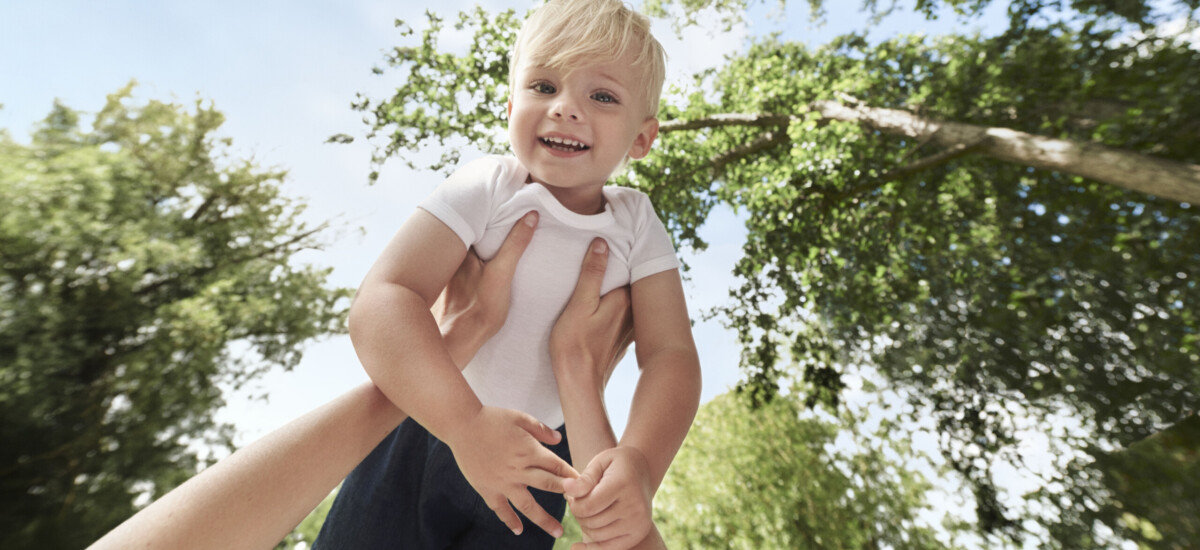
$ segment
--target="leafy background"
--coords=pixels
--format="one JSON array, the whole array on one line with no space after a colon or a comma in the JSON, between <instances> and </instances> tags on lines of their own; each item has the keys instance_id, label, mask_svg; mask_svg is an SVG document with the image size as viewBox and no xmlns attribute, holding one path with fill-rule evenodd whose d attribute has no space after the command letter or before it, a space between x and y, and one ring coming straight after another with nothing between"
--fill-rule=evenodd
<instances>
[{"instance_id":1,"label":"leafy background","mask_svg":"<svg viewBox=\"0 0 1200 550\"><path fill-rule=\"evenodd\" d=\"M1142 545L1173 544L1160 515L1187 517L1188 508L1164 507L1155 522L1144 518L1158 504L1186 504L1168 490L1179 482L1136 469L1179 441L1147 438L1151 444L1115 453L1192 408L1195 321L1181 305L1194 295L1194 213L1070 177L1049 188L1017 166L963 162L937 166L916 185L887 186L871 179L915 157L921 146L810 118L770 137L768 145L794 144L815 154L760 149L753 163L719 162L723 187L710 194L713 154L765 136L752 128L665 135L655 156L630 179L654 193L691 267L690 296L705 368L706 401L736 385L758 398L755 410L725 394L706 406L659 502L659 523L698 547L1012 545L1028 530L1034 542L1080 548L1114 543L1112 529ZM400 85L384 67L390 58L403 62L430 20L409 5L358 2L331 7L277 2L246 7L230 3L154 5L74 3L7 5L0 8L1 73L0 123L19 144L59 97L66 106L99 113L105 96L137 78L133 104L154 106L145 98L170 98L190 109L194 93L226 115L219 167L246 161L308 205L299 218L314 226L334 218L321 249L299 252L295 259L333 267L329 285L353 287L398 222L437 181L437 173L386 162L361 139L341 147L321 144L327 136L362 133L359 117ZM712 32L684 26L685 39L668 44L681 92L663 114L684 119L724 112L788 112L815 99L857 97L877 105L1108 143L1194 163L1195 53L1152 42L1116 53L1086 17L1052 29L1053 19L1019 19L1036 2L917 2L878 20L850 5L815 5L829 23L819 31L808 25L810 3L752 3L743 20L736 1L723 2L734 11L698 17ZM230 403L214 420L238 425L237 441L250 440L363 379L344 337L305 346L305 358L215 398ZM466 142L496 135L473 126L488 109L428 126L443 135L436 146L403 153L412 167L439 166ZM1137 332L1163 335L1163 369L1185 392L1137 369L1146 349L1112 347L1128 317ZM454 14L468 6L436 5L446 22L440 49L470 55L472 27L498 20L478 15L458 30ZM1150 479L1167 493L1131 491L1117 508L1093 495L1130 488L1088 481L1098 466L1122 480ZM986 363L1009 352L1005 342L1037 342L1021 313L1059 332L1054 346L1021 346L1011 368ZM622 425L635 369L624 366L610 391L610 410ZM1144 3L1074 1L1085 13L1143 17ZM837 529L807 520L849 512L863 521ZM1099 311L1100 328L1088 329L1063 311ZM959 33L957 38L889 38L911 30ZM722 452L723 463L759 466L712 472L710 452ZM938 388L939 379L960 384L914 399L905 388ZM1071 365L1114 364L1118 369L1050 370L1062 360ZM430 83L453 57L428 57ZM429 93L429 106L438 105L438 89L425 84L408 93ZM1092 99L1119 99L1096 117ZM715 62L718 68L693 81L684 76ZM1194 454L1196 436L1184 433L1180 449ZM732 511L745 511L760 527L748 529ZM1010 13L1023 26L1005 42ZM872 355L883 373L855 367ZM739 501L749 487L770 498ZM806 299L822 304L824 317L813 317ZM221 447L202 446L199 456L221 456ZM1106 261L1102 248L1135 262ZM1110 532L1078 528L1098 519ZM844 209L840 201L860 199L863 209ZM748 54L722 64L723 51ZM658 35L671 36L671 22L660 22ZM1117 379L1135 391L1111 393ZM59 108L50 126L72 116ZM485 6L493 15L517 4ZM741 287L731 307L725 289ZM729 508L688 510L701 503Z\"/></svg>"}]
</instances>

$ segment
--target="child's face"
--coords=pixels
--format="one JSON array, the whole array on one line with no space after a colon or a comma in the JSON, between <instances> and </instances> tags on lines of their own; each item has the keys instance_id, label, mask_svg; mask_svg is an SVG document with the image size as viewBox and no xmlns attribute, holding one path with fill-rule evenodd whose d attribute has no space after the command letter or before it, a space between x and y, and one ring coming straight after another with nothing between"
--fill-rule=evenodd
<instances>
[{"instance_id":1,"label":"child's face","mask_svg":"<svg viewBox=\"0 0 1200 550\"><path fill-rule=\"evenodd\" d=\"M646 106L637 71L632 69L629 57L609 63L585 66L569 71L533 66L524 61L518 66L508 107L510 141L515 154L530 171L533 179L545 184L566 207L573 208L572 202L587 199L599 200L601 187L626 157L640 158L646 155L657 133L658 120L645 117Z\"/></svg>"}]
</instances>

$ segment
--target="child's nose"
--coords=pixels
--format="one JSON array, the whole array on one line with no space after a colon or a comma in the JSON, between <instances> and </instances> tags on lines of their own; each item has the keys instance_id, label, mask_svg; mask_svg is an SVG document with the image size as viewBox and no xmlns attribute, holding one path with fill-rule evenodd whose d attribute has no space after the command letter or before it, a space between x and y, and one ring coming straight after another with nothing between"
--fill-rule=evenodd
<instances>
[{"instance_id":1,"label":"child's nose","mask_svg":"<svg viewBox=\"0 0 1200 550\"><path fill-rule=\"evenodd\" d=\"M582 119L582 113L577 104L569 99L563 98L554 104L551 111L552 118L559 120L563 120L578 121Z\"/></svg>"}]
</instances>

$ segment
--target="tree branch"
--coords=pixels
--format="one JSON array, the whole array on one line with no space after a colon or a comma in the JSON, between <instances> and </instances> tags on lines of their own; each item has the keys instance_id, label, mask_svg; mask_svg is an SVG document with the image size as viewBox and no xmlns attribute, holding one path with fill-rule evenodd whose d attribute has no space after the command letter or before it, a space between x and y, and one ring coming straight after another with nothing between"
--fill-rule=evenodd
<instances>
[{"instance_id":1,"label":"tree branch","mask_svg":"<svg viewBox=\"0 0 1200 550\"><path fill-rule=\"evenodd\" d=\"M984 136L970 143L960 143L940 152L918 160L901 167L891 170L879 177L883 180L893 180L908 176L935 166L940 165L967 154L988 142L989 136Z\"/></svg>"},{"instance_id":2,"label":"tree branch","mask_svg":"<svg viewBox=\"0 0 1200 550\"><path fill-rule=\"evenodd\" d=\"M662 122L659 127L659 133L688 130L729 126L750 126L754 127L783 126L800 118L795 115L751 114L730 113L726 114L718 114L698 119L686 120L677 119Z\"/></svg>"},{"instance_id":3,"label":"tree branch","mask_svg":"<svg viewBox=\"0 0 1200 550\"><path fill-rule=\"evenodd\" d=\"M857 123L884 133L916 139L927 139L937 145L952 149L984 140L969 150L1003 161L1074 175L1172 200L1200 205L1200 165L1179 162L1097 144L1043 137L1011 129L942 121L920 116L904 110L872 107L856 103L851 105L825 100L802 109L800 113L816 111L823 119ZM671 120L660 124L660 133L730 126L779 126L799 119L799 115L762 114L758 115L731 113L689 120Z\"/></svg>"},{"instance_id":4,"label":"tree branch","mask_svg":"<svg viewBox=\"0 0 1200 550\"><path fill-rule=\"evenodd\" d=\"M196 279L222 268L264 258L302 241L329 228L329 223L323 223L316 227L295 235L285 241L277 243L253 253L234 258L230 261L222 262L193 270L177 277L159 280L141 288L135 290L133 294L138 297L144 297L169 284L175 283L183 280Z\"/></svg>"},{"instance_id":5,"label":"tree branch","mask_svg":"<svg viewBox=\"0 0 1200 550\"><path fill-rule=\"evenodd\" d=\"M208 196L197 209L188 219L194 222L198 220L216 201L220 194L215 192Z\"/></svg>"},{"instance_id":6,"label":"tree branch","mask_svg":"<svg viewBox=\"0 0 1200 550\"><path fill-rule=\"evenodd\" d=\"M715 157L710 160L711 170L714 180L724 167L737 161L763 152L788 141L789 137L786 131L766 131L754 140L750 142L731 149Z\"/></svg>"}]
</instances>

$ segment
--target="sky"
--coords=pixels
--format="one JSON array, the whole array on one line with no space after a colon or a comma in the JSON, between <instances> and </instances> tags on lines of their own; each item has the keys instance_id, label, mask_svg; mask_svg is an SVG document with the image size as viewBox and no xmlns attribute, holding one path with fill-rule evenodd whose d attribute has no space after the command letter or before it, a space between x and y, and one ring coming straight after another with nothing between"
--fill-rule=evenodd
<instances>
[{"instance_id":1,"label":"sky","mask_svg":"<svg viewBox=\"0 0 1200 550\"><path fill-rule=\"evenodd\" d=\"M333 2L267 0L250 2L224 0L167 2L62 0L0 1L0 127L22 142L56 100L90 114L100 110L106 96L136 79L135 99L172 100L188 106L197 100L212 102L228 119L219 134L233 139L231 156L289 170L285 193L308 200L307 219L314 223L333 219L339 229L329 234L327 249L303 253L301 261L334 268L329 284L355 288L392 234L440 179L438 174L408 170L396 162L386 165L376 186L367 184L371 147L361 139L347 146L323 143L331 134L363 135L365 126L349 105L359 91L378 98L397 85L396 75L376 76L370 69L382 63L384 50L406 42L392 22L401 18L421 31L426 8L448 17L477 3L462 0L422 1L352 0ZM229 395L217 419L236 425L238 445L245 444L367 380L347 337L341 335L307 345L303 361L291 372L275 371ZM701 235L711 246L703 253L680 252L693 269L685 284L704 375L703 401L729 390L738 381L738 352L734 335L715 320L701 321L701 311L725 303L734 281L730 274L745 235L741 220L729 210L717 210ZM755 6L747 22L726 32L690 29L678 38L667 22L655 22L655 34L664 42L669 58L668 82L677 81L742 49L747 38L780 31L784 37L818 45L841 33L865 29L868 16L859 12L856 2L828 2L824 26L811 25L806 4L795 1L784 11L771 1ZM1005 24L1002 7L965 26L951 15L932 22L902 10L869 32L872 40L914 30L932 33L978 28L989 34ZM638 373L630 358L615 372L607 394L608 408L618 434L623 430ZM491 10L530 7L530 1L478 2ZM461 44L466 35L447 36L444 45Z\"/></svg>"}]
</instances>

